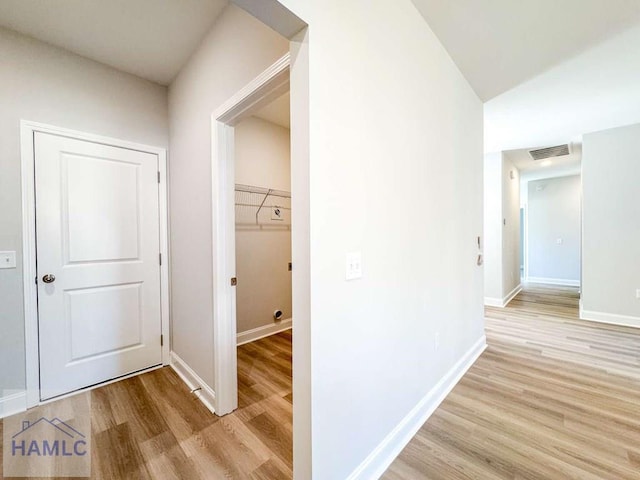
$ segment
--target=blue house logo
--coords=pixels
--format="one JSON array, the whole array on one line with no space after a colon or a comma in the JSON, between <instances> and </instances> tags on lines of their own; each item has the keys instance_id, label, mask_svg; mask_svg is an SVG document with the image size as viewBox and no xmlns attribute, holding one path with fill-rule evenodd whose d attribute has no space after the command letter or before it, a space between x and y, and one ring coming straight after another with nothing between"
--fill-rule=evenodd
<instances>
[{"instance_id":1,"label":"blue house logo","mask_svg":"<svg viewBox=\"0 0 640 480\"><path fill-rule=\"evenodd\" d=\"M11 456L16 457L84 457L87 453L87 441L84 435L68 424L57 418L51 420L42 417L33 422L22 421L22 430L11 437Z\"/></svg>"}]
</instances>

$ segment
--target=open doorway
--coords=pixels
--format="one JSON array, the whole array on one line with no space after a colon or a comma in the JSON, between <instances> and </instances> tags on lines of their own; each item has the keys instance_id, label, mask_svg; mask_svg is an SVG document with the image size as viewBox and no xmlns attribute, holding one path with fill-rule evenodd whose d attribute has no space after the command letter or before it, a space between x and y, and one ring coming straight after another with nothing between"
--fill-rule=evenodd
<instances>
[{"instance_id":1,"label":"open doorway","mask_svg":"<svg viewBox=\"0 0 640 480\"><path fill-rule=\"evenodd\" d=\"M291 196L286 184L291 183L291 162L287 157L286 138L291 136L278 130L281 138L277 141L266 132L277 130L277 125L267 128L268 121L255 116L273 102L290 91L290 54L287 53L220 107L212 116L212 156L214 231L214 297L215 313L214 326L215 412L219 415L230 413L238 407L237 350L238 337L237 292L236 219L244 228L253 220L252 231L241 231L242 259L240 268L246 267L249 289L242 290L241 320L251 326L240 325L243 339L254 340L277 329L280 325L265 322L262 316L270 308L272 299L268 295L261 295L262 300L254 305L255 296L251 292L251 281L257 289L266 282L270 282L268 271L275 272L274 259L269 257L269 248L264 249L264 244L273 243L275 249L277 241L264 242L265 225L269 227L268 233L280 232L280 240L291 245L294 228L282 229L286 217L291 218ZM264 155L267 143L271 151L268 157L277 157L268 168L265 162L256 162L256 155ZM276 305L272 314L282 323L285 310L291 311L290 307ZM256 249L263 249L258 262L246 261L245 255L253 255ZM239 146L235 142L236 128L240 133ZM291 254L287 255L285 249L286 267L290 263ZM285 294L283 301L290 303L292 296ZM239 171L239 179L246 183L237 183L236 166ZM278 214L282 220L271 220L272 216ZM270 188L274 181L281 188ZM280 310L283 314L275 315L275 310ZM274 174L277 165L281 172ZM281 284L288 283L285 276ZM239 163L235 154L240 153Z\"/></svg>"},{"instance_id":2,"label":"open doorway","mask_svg":"<svg viewBox=\"0 0 640 480\"><path fill-rule=\"evenodd\" d=\"M578 287L580 282L580 247L581 239L580 218L581 179L579 174L567 176L546 178L528 181L528 223L527 227L528 282Z\"/></svg>"},{"instance_id":3,"label":"open doorway","mask_svg":"<svg viewBox=\"0 0 640 480\"><path fill-rule=\"evenodd\" d=\"M291 196L290 99L287 92L235 126L234 142L235 200L235 252L237 281L236 292L236 324L238 344L238 408L242 409L259 403L273 405L262 420L270 423L273 428L280 430L279 438L292 440L292 290L291 229L292 225ZM283 453L283 461L290 460L291 449L291 445Z\"/></svg>"},{"instance_id":4,"label":"open doorway","mask_svg":"<svg viewBox=\"0 0 640 480\"><path fill-rule=\"evenodd\" d=\"M241 121L235 128L235 241L237 285L236 290L236 319L239 346L290 328L292 323L291 244L290 144L289 103L288 92L252 116Z\"/></svg>"}]
</instances>

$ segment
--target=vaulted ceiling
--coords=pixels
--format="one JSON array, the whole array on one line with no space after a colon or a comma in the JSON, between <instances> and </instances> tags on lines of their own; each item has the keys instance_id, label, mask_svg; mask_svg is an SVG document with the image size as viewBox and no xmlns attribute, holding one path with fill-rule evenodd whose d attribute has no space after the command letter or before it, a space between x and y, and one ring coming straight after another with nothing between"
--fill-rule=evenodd
<instances>
[{"instance_id":1,"label":"vaulted ceiling","mask_svg":"<svg viewBox=\"0 0 640 480\"><path fill-rule=\"evenodd\" d=\"M640 22L640 0L412 0L481 99L486 101L504 92Z\"/></svg>"},{"instance_id":2,"label":"vaulted ceiling","mask_svg":"<svg viewBox=\"0 0 640 480\"><path fill-rule=\"evenodd\" d=\"M633 25L640 22L640 0L412 0L481 99L486 101L500 94ZM226 0L0 0L0 25L100 62L164 85L170 83L227 4Z\"/></svg>"},{"instance_id":3,"label":"vaulted ceiling","mask_svg":"<svg viewBox=\"0 0 640 480\"><path fill-rule=\"evenodd\" d=\"M228 0L0 0L0 25L53 45L163 85L169 84L186 62L227 4Z\"/></svg>"}]
</instances>

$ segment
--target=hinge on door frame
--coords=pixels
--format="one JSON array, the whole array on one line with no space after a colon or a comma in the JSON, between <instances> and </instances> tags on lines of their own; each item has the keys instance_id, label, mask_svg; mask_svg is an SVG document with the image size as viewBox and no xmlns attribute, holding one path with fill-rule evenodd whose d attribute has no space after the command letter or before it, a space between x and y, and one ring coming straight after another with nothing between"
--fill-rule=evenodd
<instances>
[{"instance_id":1,"label":"hinge on door frame","mask_svg":"<svg viewBox=\"0 0 640 480\"><path fill-rule=\"evenodd\" d=\"M163 334L161 334L160 337L160 344L162 347L164 343L163 340Z\"/></svg>"},{"instance_id":2,"label":"hinge on door frame","mask_svg":"<svg viewBox=\"0 0 640 480\"><path fill-rule=\"evenodd\" d=\"M162 263L162 255L163 254L159 253L159 264L161 267Z\"/></svg>"},{"instance_id":3,"label":"hinge on door frame","mask_svg":"<svg viewBox=\"0 0 640 480\"><path fill-rule=\"evenodd\" d=\"M160 185L161 181L161 174L159 170L157 173L158 184L159 183Z\"/></svg>"}]
</instances>

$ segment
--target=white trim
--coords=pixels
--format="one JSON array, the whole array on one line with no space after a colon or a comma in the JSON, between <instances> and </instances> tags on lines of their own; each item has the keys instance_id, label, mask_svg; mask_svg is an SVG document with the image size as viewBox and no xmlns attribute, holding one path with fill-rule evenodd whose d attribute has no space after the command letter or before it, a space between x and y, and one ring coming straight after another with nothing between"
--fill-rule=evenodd
<instances>
[{"instance_id":1,"label":"white trim","mask_svg":"<svg viewBox=\"0 0 640 480\"><path fill-rule=\"evenodd\" d=\"M169 189L167 155L166 149L159 149L158 156L158 166L160 174L159 191L159 209L160 251L162 259L160 268L161 306L161 333L164 339L162 347L162 363L166 366L170 365L171 323L170 296L170 276L169 268L170 262L169 239L169 214L168 201Z\"/></svg>"},{"instance_id":2,"label":"white trim","mask_svg":"<svg viewBox=\"0 0 640 480\"><path fill-rule=\"evenodd\" d=\"M37 274L36 265L35 189L34 140L35 131L106 145L154 154L158 156L158 166L161 177L159 201L160 229L160 250L163 260L161 268L161 332L166 340L162 349L162 364L167 365L170 360L169 334L170 330L168 227L167 189L167 154L166 149L59 127L25 120L20 121L21 146L22 208L23 217L22 222L23 272L26 371L26 397L27 409L40 404L38 336L37 295L35 280Z\"/></svg>"},{"instance_id":3,"label":"white trim","mask_svg":"<svg viewBox=\"0 0 640 480\"><path fill-rule=\"evenodd\" d=\"M503 306L505 306L509 304L511 300L517 296L522 290L522 285L518 284L512 291L503 298Z\"/></svg>"},{"instance_id":4,"label":"white trim","mask_svg":"<svg viewBox=\"0 0 640 480\"><path fill-rule=\"evenodd\" d=\"M528 283L535 283L551 285L566 286L580 286L580 280L568 279L551 278L541 277L529 277L524 280Z\"/></svg>"},{"instance_id":5,"label":"white trim","mask_svg":"<svg viewBox=\"0 0 640 480\"><path fill-rule=\"evenodd\" d=\"M503 308L504 306L502 299L500 299L492 297L484 297L484 305L487 306L494 307Z\"/></svg>"},{"instance_id":6,"label":"white trim","mask_svg":"<svg viewBox=\"0 0 640 480\"><path fill-rule=\"evenodd\" d=\"M39 378L39 368L37 298L37 290L35 279L37 274L36 263L35 190L34 135L36 126L21 120L21 163L22 197L22 235L23 267L23 298L25 341L25 354L26 398L27 408L36 406L40 401Z\"/></svg>"},{"instance_id":7,"label":"white trim","mask_svg":"<svg viewBox=\"0 0 640 480\"><path fill-rule=\"evenodd\" d=\"M580 305L580 311L579 315L582 320L625 326L640 328L640 317L631 316L593 311L583 310L582 305Z\"/></svg>"},{"instance_id":8,"label":"white trim","mask_svg":"<svg viewBox=\"0 0 640 480\"><path fill-rule=\"evenodd\" d=\"M367 480L381 477L386 470L451 391L486 348L486 337L483 335L463 356L449 371L420 401L349 476L347 480Z\"/></svg>"},{"instance_id":9,"label":"white trim","mask_svg":"<svg viewBox=\"0 0 640 480\"><path fill-rule=\"evenodd\" d=\"M221 416L236 410L238 404L237 375L235 289L231 286L230 279L235 276L235 221L234 198L234 130L233 126L289 90L290 54L287 53L217 109L211 116L212 188L212 246L213 298L214 310L212 342L214 370L215 411Z\"/></svg>"},{"instance_id":10,"label":"white trim","mask_svg":"<svg viewBox=\"0 0 640 480\"><path fill-rule=\"evenodd\" d=\"M17 392L0 397L0 419L19 413L26 411L27 407L27 396L25 391L17 391Z\"/></svg>"},{"instance_id":11,"label":"white trim","mask_svg":"<svg viewBox=\"0 0 640 480\"><path fill-rule=\"evenodd\" d=\"M484 297L484 306L490 306L494 307L503 308L510 303L510 301L522 291L522 284L517 285L511 292L501 299L489 297Z\"/></svg>"},{"instance_id":12,"label":"white trim","mask_svg":"<svg viewBox=\"0 0 640 480\"><path fill-rule=\"evenodd\" d=\"M524 250L523 254L524 260L524 269L522 273L523 277L527 278L529 270L529 238L528 213L528 182L526 182L527 194L527 198L526 203L520 207L524 209L524 235L523 244Z\"/></svg>"},{"instance_id":13,"label":"white trim","mask_svg":"<svg viewBox=\"0 0 640 480\"><path fill-rule=\"evenodd\" d=\"M191 391L212 413L215 413L214 407L215 403L215 392L196 374L194 370L189 367L187 363L179 357L173 350L171 353L171 361L170 365Z\"/></svg>"},{"instance_id":14,"label":"white trim","mask_svg":"<svg viewBox=\"0 0 640 480\"><path fill-rule=\"evenodd\" d=\"M238 346L258 340L287 330L292 329L292 319L290 318L275 323L259 327L238 333L236 336Z\"/></svg>"}]
</instances>

